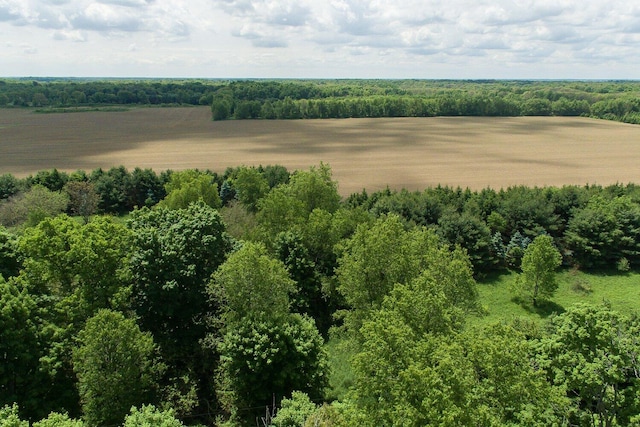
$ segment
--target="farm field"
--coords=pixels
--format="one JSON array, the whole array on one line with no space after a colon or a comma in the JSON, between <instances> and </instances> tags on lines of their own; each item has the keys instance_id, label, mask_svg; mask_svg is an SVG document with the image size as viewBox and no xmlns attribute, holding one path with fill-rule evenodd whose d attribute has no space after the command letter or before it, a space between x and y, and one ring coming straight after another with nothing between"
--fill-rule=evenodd
<instances>
[{"instance_id":1,"label":"farm field","mask_svg":"<svg viewBox=\"0 0 640 427\"><path fill-rule=\"evenodd\" d=\"M323 161L331 165L341 193L346 195L363 189L376 190L384 187L418 189L439 184L480 189L488 186L496 188L518 185L609 184L617 182L640 182L640 126L586 118L548 117L523 117L503 118L469 117L347 119L268 121L257 120L212 122L209 107L188 108L141 108L123 112L99 112L39 114L26 110L0 109L0 173L11 173L20 177L53 167L66 171L116 166L151 168L160 171L165 169L206 168L221 172L228 166L282 164L291 170L305 168Z\"/></svg>"}]
</instances>

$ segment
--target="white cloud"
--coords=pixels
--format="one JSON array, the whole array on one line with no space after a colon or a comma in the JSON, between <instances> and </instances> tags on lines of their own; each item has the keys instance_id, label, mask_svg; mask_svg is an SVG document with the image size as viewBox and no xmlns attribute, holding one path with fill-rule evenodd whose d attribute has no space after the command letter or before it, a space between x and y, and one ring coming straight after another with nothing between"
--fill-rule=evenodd
<instances>
[{"instance_id":1,"label":"white cloud","mask_svg":"<svg viewBox=\"0 0 640 427\"><path fill-rule=\"evenodd\" d=\"M61 30L53 32L53 39L61 41L65 41L84 42L89 41L86 33L82 31L78 30Z\"/></svg>"},{"instance_id":2,"label":"white cloud","mask_svg":"<svg viewBox=\"0 0 640 427\"><path fill-rule=\"evenodd\" d=\"M347 76L352 77L377 73L379 77L454 77L451 72L466 77L548 77L560 70L568 70L574 79L582 75L618 78L637 77L632 66L640 66L640 3L617 0L448 0L325 0L96 0L0 0L0 32L6 42L18 47L23 40L29 40L31 58L56 49L67 52L67 64L59 63L53 68L68 69L69 74L81 73L88 54L99 64L107 64L117 55L123 55L121 65L132 75L154 74L154 64L163 64L168 71L180 73L180 64L190 67L185 73L231 76L235 74L285 77L297 73L315 77ZM136 46L135 61L125 56L131 46ZM54 61L61 55L50 55L45 60ZM26 59L22 66L27 70L31 63ZM17 72L2 70L10 75Z\"/></svg>"}]
</instances>

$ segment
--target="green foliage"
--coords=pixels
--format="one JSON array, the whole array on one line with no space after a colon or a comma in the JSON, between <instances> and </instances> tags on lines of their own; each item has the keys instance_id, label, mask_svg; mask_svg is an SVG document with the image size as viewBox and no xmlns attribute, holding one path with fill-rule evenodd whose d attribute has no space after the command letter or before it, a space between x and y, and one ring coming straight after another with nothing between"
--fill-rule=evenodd
<instances>
[{"instance_id":1,"label":"green foliage","mask_svg":"<svg viewBox=\"0 0 640 427\"><path fill-rule=\"evenodd\" d=\"M95 187L92 183L85 181L70 181L65 185L64 189L69 196L69 210L73 213L82 217L87 224L90 216L97 212L99 201L99 196L96 191Z\"/></svg>"},{"instance_id":2,"label":"green foliage","mask_svg":"<svg viewBox=\"0 0 640 427\"><path fill-rule=\"evenodd\" d=\"M290 294L295 291L295 284L290 278L284 265L278 260L272 258L268 255L265 247L260 244L247 242L238 250L230 255L215 273L209 291L214 300L224 301L226 323L239 322L246 318L267 319L273 319L277 320L288 315L290 306Z\"/></svg>"},{"instance_id":3,"label":"green foliage","mask_svg":"<svg viewBox=\"0 0 640 427\"><path fill-rule=\"evenodd\" d=\"M54 216L65 211L69 201L67 194L49 190L41 185L35 185L25 192L17 195L5 201L0 204L0 224L6 226L16 226L24 223L28 226L33 226L42 220L48 217Z\"/></svg>"},{"instance_id":4,"label":"green foliage","mask_svg":"<svg viewBox=\"0 0 640 427\"><path fill-rule=\"evenodd\" d=\"M275 244L275 249L276 255L284 264L289 275L296 285L296 291L292 298L292 310L302 314L308 314L319 323L327 322L328 313L322 308L327 308L328 305L324 299L322 288L321 277L316 268L316 264L313 259L307 248L300 237L292 232L284 232L279 235ZM323 324L325 332L328 328L327 324Z\"/></svg>"},{"instance_id":5,"label":"green foliage","mask_svg":"<svg viewBox=\"0 0 640 427\"><path fill-rule=\"evenodd\" d=\"M317 167L313 166L307 171L296 171L291 177L287 186L289 195L302 202L304 207L305 212L310 213L316 209L321 209L333 213L338 209L340 201L340 196L337 190L337 182L332 180L331 168L327 164L322 163Z\"/></svg>"},{"instance_id":6,"label":"green foliage","mask_svg":"<svg viewBox=\"0 0 640 427\"><path fill-rule=\"evenodd\" d=\"M34 423L32 427L84 427L85 425L82 420L74 419L70 418L68 414L62 413L52 412L46 418Z\"/></svg>"},{"instance_id":7,"label":"green foliage","mask_svg":"<svg viewBox=\"0 0 640 427\"><path fill-rule=\"evenodd\" d=\"M55 218L46 219L37 226L26 230L19 242L20 251L27 257L24 263L23 275L31 286L60 298L64 298L76 294L80 299L85 316L89 316L99 308L121 309L128 295L128 259L131 247L129 231L122 225L107 217L98 217L83 226L64 214Z\"/></svg>"},{"instance_id":8,"label":"green foliage","mask_svg":"<svg viewBox=\"0 0 640 427\"><path fill-rule=\"evenodd\" d=\"M29 422L21 420L18 413L18 406L15 404L10 405L12 406L7 405L0 407L0 427L29 427Z\"/></svg>"},{"instance_id":9,"label":"green foliage","mask_svg":"<svg viewBox=\"0 0 640 427\"><path fill-rule=\"evenodd\" d=\"M219 394L236 419L252 420L262 410L255 410L269 404L274 394L278 400L296 390L300 390L316 398L321 396L328 380L326 355L321 337L316 328L313 320L296 314L290 314L290 295L295 289L295 283L291 280L283 263L270 257L263 245L247 242L229 257L214 275L209 291L212 299L223 304L223 318L226 332L217 347L220 353L222 378L218 385ZM215 341L215 335L209 339Z\"/></svg>"},{"instance_id":10,"label":"green foliage","mask_svg":"<svg viewBox=\"0 0 640 427\"><path fill-rule=\"evenodd\" d=\"M183 427L184 425L181 421L176 418L172 410L161 410L152 405L143 405L139 410L137 407L132 407L130 413L125 417L123 427Z\"/></svg>"},{"instance_id":11,"label":"green foliage","mask_svg":"<svg viewBox=\"0 0 640 427\"><path fill-rule=\"evenodd\" d=\"M441 283L448 298L465 309L474 309L477 296L468 257L459 249L450 252L447 248L442 246L433 232L421 228L406 232L398 216L391 215L378 221L369 227L359 227L353 237L345 243L337 272L339 289L352 310L346 313L346 325L356 334L363 321L368 318L372 310L380 308L385 297L390 294L396 284L408 285L427 270L433 280Z\"/></svg>"},{"instance_id":12,"label":"green foliage","mask_svg":"<svg viewBox=\"0 0 640 427\"><path fill-rule=\"evenodd\" d=\"M546 382L543 374L530 363L531 355L528 345L514 329L500 327L489 330L450 336L437 336L416 331L398 317L389 313L366 323L363 332L366 338L361 352L354 360L356 375L355 396L358 410L366 414L366 425L405 425L412 426L435 425L528 425L541 426L561 424L562 417L568 408L568 403L563 397L560 389L553 388Z\"/></svg>"},{"instance_id":13,"label":"green foliage","mask_svg":"<svg viewBox=\"0 0 640 427\"><path fill-rule=\"evenodd\" d=\"M256 212L258 200L265 196L269 190L269 186L266 178L255 168L243 167L236 172L233 182L233 186L236 192L236 196L241 203L251 212Z\"/></svg>"},{"instance_id":14,"label":"green foliage","mask_svg":"<svg viewBox=\"0 0 640 427\"><path fill-rule=\"evenodd\" d=\"M607 199L601 196L595 196L590 199L585 208L577 212L569 222L566 234L567 245L573 252L573 256L578 264L586 268L595 268L615 265L623 256L632 264L640 263L640 207L627 196L623 196Z\"/></svg>"},{"instance_id":15,"label":"green foliage","mask_svg":"<svg viewBox=\"0 0 640 427\"><path fill-rule=\"evenodd\" d=\"M12 404L18 402L24 411L32 416L38 413L40 404L38 384L42 379L38 372L38 360L41 353L39 323L36 303L32 295L13 280L5 283L0 277L0 405ZM2 422L2 415L0 415L0 426Z\"/></svg>"},{"instance_id":16,"label":"green foliage","mask_svg":"<svg viewBox=\"0 0 640 427\"><path fill-rule=\"evenodd\" d=\"M170 209L183 209L187 208L189 204L201 200L207 205L214 208L221 208L221 200L218 191L217 185L211 175L191 169L172 173L169 181L165 186L167 195L159 204Z\"/></svg>"},{"instance_id":17,"label":"green foliage","mask_svg":"<svg viewBox=\"0 0 640 427\"><path fill-rule=\"evenodd\" d=\"M79 346L73 351L73 366L78 378L78 384L85 420L90 426L101 425L120 424L132 406L136 406L153 401L156 382L162 369L155 361L155 345L150 334L141 332L133 319L127 319L120 313L101 309L97 314L88 320L84 328L78 335Z\"/></svg>"},{"instance_id":18,"label":"green foliage","mask_svg":"<svg viewBox=\"0 0 640 427\"><path fill-rule=\"evenodd\" d=\"M18 248L17 247L17 236L7 231L4 227L0 226L0 276L7 278L18 275L21 264L19 260Z\"/></svg>"},{"instance_id":19,"label":"green foliage","mask_svg":"<svg viewBox=\"0 0 640 427\"><path fill-rule=\"evenodd\" d=\"M189 342L191 347L205 333L200 319L209 311L206 294L206 285L211 275L224 260L227 252L230 248L230 242L225 233L224 226L218 212L201 202L190 205L188 208L175 210L162 208L152 210L144 209L134 212L129 219L128 225L133 234L134 246L131 261L134 306L144 329L151 331L163 350L178 355L191 350L182 346Z\"/></svg>"},{"instance_id":20,"label":"green foliage","mask_svg":"<svg viewBox=\"0 0 640 427\"><path fill-rule=\"evenodd\" d=\"M4 200L9 198L17 194L20 188L19 186L19 182L17 178L11 174L2 174L0 177L0 200Z\"/></svg>"},{"instance_id":21,"label":"green foliage","mask_svg":"<svg viewBox=\"0 0 640 427\"><path fill-rule=\"evenodd\" d=\"M294 314L277 322L266 321L253 317L245 319L240 323L233 323L228 329L220 346L221 362L225 380L232 394L231 400L237 410L236 417L250 422L270 404L274 395L279 399L297 390L305 393L314 399L321 398L327 383L327 358L323 345L323 341L311 319Z\"/></svg>"},{"instance_id":22,"label":"green foliage","mask_svg":"<svg viewBox=\"0 0 640 427\"><path fill-rule=\"evenodd\" d=\"M281 400L281 405L271 423L276 427L304 427L307 418L316 411L317 407L309 398L307 394L298 391L294 391L291 396L291 398L285 398Z\"/></svg>"},{"instance_id":23,"label":"green foliage","mask_svg":"<svg viewBox=\"0 0 640 427\"><path fill-rule=\"evenodd\" d=\"M289 194L288 186L284 185L275 188L271 191L263 198L259 200L256 219L263 237L262 240L266 242L273 242L278 234L286 231L291 228L302 227L308 216L309 212L305 212L305 208L304 203Z\"/></svg>"},{"instance_id":24,"label":"green foliage","mask_svg":"<svg viewBox=\"0 0 640 427\"><path fill-rule=\"evenodd\" d=\"M555 270L561 265L561 255L554 245L553 240L549 235L540 235L534 239L532 243L525 249L521 265L522 273L518 278L515 285L517 294L526 301L531 301L535 308L540 300L546 300L550 299L558 288L558 284L556 280Z\"/></svg>"},{"instance_id":25,"label":"green foliage","mask_svg":"<svg viewBox=\"0 0 640 427\"><path fill-rule=\"evenodd\" d=\"M326 165L321 163L319 167L313 167L308 171L299 171L295 173L287 184L282 184L273 189L263 198L258 203L258 212L256 218L259 224L262 240L267 246L271 247L279 234L291 230L299 231L305 229L314 212L323 211L333 215L340 207L340 197L337 191L337 183L331 179L331 169Z\"/></svg>"},{"instance_id":26,"label":"green foliage","mask_svg":"<svg viewBox=\"0 0 640 427\"><path fill-rule=\"evenodd\" d=\"M551 319L549 326L549 335L540 341L540 357L538 363L546 371L551 383L559 385L566 389L568 397L574 401L577 409L571 416L570 420L573 425L589 426L594 425L629 425L630 419L640 413L640 407L637 397L640 385L638 353L640 349L637 338L640 326L635 318L629 319L605 306L590 306L579 303L562 314Z\"/></svg>"},{"instance_id":27,"label":"green foliage","mask_svg":"<svg viewBox=\"0 0 640 427\"><path fill-rule=\"evenodd\" d=\"M130 261L132 276L133 306L143 329L152 333L155 341L159 346L163 360L167 365L167 375L163 383L173 402L192 402L193 390L195 386L197 396L195 408L203 407L203 413L215 400L212 383L216 364L216 355L212 348L203 348L201 342L208 332L207 317L217 317L218 307L210 304L206 290L211 275L224 260L232 245L221 218L217 211L201 202L193 203L187 208L174 210L160 207L152 210L144 209L134 212L127 223L133 234L133 249ZM172 382L185 385L178 387L171 386ZM185 381L175 381L186 377Z\"/></svg>"},{"instance_id":28,"label":"green foliage","mask_svg":"<svg viewBox=\"0 0 640 427\"><path fill-rule=\"evenodd\" d=\"M438 221L438 226L437 233L452 245L458 245L465 249L468 255L476 273L485 273L495 268L498 261L497 256L493 253L492 238L489 227L479 218L467 213L460 214L456 213L448 213L442 215Z\"/></svg>"},{"instance_id":29,"label":"green foliage","mask_svg":"<svg viewBox=\"0 0 640 427\"><path fill-rule=\"evenodd\" d=\"M44 187L53 192L58 192L62 190L69 179L69 175L64 172L61 172L54 168L50 170L42 170L32 177L31 176L26 179L29 187L39 185Z\"/></svg>"},{"instance_id":30,"label":"green foliage","mask_svg":"<svg viewBox=\"0 0 640 427\"><path fill-rule=\"evenodd\" d=\"M127 203L127 197L129 190L129 173L123 165L119 167L114 167L105 172L101 169L93 170L90 176L90 180L94 185L97 192L100 198L99 207L101 212L121 214L129 210L130 208Z\"/></svg>"}]
</instances>

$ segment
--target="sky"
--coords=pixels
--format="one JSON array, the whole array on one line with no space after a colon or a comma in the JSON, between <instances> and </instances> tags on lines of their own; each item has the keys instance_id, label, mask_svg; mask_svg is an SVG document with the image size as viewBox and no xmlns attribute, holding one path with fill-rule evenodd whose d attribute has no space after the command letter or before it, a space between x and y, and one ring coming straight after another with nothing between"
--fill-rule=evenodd
<instances>
[{"instance_id":1,"label":"sky","mask_svg":"<svg viewBox=\"0 0 640 427\"><path fill-rule=\"evenodd\" d=\"M0 76L235 78L323 78L510 79L640 79L640 0L628 0L320 0L0 0Z\"/></svg>"}]
</instances>

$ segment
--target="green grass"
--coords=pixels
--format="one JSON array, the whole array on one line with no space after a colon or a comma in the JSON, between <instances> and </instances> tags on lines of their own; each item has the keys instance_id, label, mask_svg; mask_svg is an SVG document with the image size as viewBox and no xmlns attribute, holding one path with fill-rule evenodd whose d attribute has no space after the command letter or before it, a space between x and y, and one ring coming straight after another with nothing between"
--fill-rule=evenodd
<instances>
[{"instance_id":1,"label":"green grass","mask_svg":"<svg viewBox=\"0 0 640 427\"><path fill-rule=\"evenodd\" d=\"M516 302L508 287L517 277L517 273L510 273L492 277L477 284L481 303L487 311L487 315L470 322L481 324L494 323L501 320L522 317L536 321L541 321L553 313L561 313L574 304L578 303L599 304L606 302L615 310L628 314L640 311L640 273L635 272L625 273L606 272L586 273L574 270L558 272L557 277L559 288L549 302L543 303L537 308Z\"/></svg>"},{"instance_id":2,"label":"green grass","mask_svg":"<svg viewBox=\"0 0 640 427\"><path fill-rule=\"evenodd\" d=\"M626 314L640 312L640 272L622 273L610 272L586 273L573 270L557 272L559 287L550 302L540 304L538 308L520 304L515 300L508 286L516 279L517 274L513 272L490 277L478 283L481 304L486 310L486 315L481 317L469 317L467 326L471 327L487 325L516 318L523 318L541 324L553 313L561 313L576 303L601 304L606 301L613 309ZM335 333L326 344L331 370L327 398L330 400L343 398L349 388L353 384L354 376L349 360L356 352L345 337Z\"/></svg>"},{"instance_id":3,"label":"green grass","mask_svg":"<svg viewBox=\"0 0 640 427\"><path fill-rule=\"evenodd\" d=\"M326 395L327 400L340 400L344 398L349 389L353 384L354 376L351 364L351 358L355 355L356 351L347 338L338 333L333 333L326 344L326 348L329 358L330 371L329 382L329 388Z\"/></svg>"}]
</instances>

